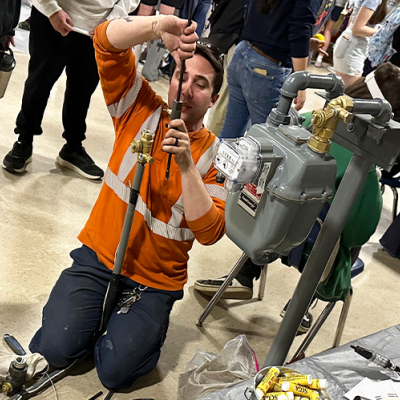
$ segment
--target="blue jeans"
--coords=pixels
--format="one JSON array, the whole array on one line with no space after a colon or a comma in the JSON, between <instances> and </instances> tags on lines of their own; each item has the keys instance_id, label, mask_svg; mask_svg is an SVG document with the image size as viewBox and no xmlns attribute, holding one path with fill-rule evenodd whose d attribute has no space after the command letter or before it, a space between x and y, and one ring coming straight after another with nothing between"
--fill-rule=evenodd
<instances>
[{"instance_id":1,"label":"blue jeans","mask_svg":"<svg viewBox=\"0 0 400 400\"><path fill-rule=\"evenodd\" d=\"M196 33L200 39L204 29L207 14L213 0L193 0L193 13L192 18L198 25L196 31ZM186 1L183 8L180 13L180 17L184 19L188 19L189 7L189 1Z\"/></svg>"},{"instance_id":2,"label":"blue jeans","mask_svg":"<svg viewBox=\"0 0 400 400\"><path fill-rule=\"evenodd\" d=\"M37 352L43 355L53 368L64 368L76 359L85 356L94 346L94 360L98 375L103 385L109 389L124 389L130 387L137 378L147 374L155 368L167 333L170 312L175 301L183 298L183 290L169 291L148 288L143 292L140 300L133 304L127 314L116 314L120 309L116 306L107 325L107 332L94 343L94 339L100 328L104 300L111 274L111 271L98 261L96 253L88 247L84 246L71 252L71 256L74 261L71 268L64 270L55 285L43 310L42 326L36 333L29 346L32 353ZM131 290L140 285L126 277L121 276L119 291Z\"/></svg>"},{"instance_id":3,"label":"blue jeans","mask_svg":"<svg viewBox=\"0 0 400 400\"><path fill-rule=\"evenodd\" d=\"M221 132L220 138L235 138L243 136L246 130L249 120L251 124L264 123L272 109L278 101L280 96L280 90L285 80L291 72L291 69L280 66L260 55L255 51L243 40L236 48L233 56L228 68L228 79L229 97L226 115L224 125ZM266 74L259 73L266 70Z\"/></svg>"}]
</instances>

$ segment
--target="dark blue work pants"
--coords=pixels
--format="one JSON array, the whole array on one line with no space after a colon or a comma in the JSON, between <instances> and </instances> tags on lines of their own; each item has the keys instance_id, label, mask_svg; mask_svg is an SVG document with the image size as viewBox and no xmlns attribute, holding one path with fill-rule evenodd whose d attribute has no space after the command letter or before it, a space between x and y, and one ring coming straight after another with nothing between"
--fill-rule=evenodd
<instances>
[{"instance_id":1,"label":"dark blue work pants","mask_svg":"<svg viewBox=\"0 0 400 400\"><path fill-rule=\"evenodd\" d=\"M94 360L99 378L105 387L112 389L122 389L130 387L136 379L154 369L158 361L169 323L169 316L174 302L183 297L183 291L166 291L148 288L143 292L140 300L133 304L127 314L117 314L118 306L114 309L107 327L107 332L94 343L94 339L100 328L104 299L110 279L111 271L98 261L96 253L84 245L83 247L70 252L74 261L71 267L62 272L51 293L48 301L43 310L42 325L33 338L29 347L32 352L38 352L46 358L52 368L64 368L75 360L87 354L94 345ZM120 290L131 290L140 285L128 278L121 276Z\"/></svg>"}]
</instances>

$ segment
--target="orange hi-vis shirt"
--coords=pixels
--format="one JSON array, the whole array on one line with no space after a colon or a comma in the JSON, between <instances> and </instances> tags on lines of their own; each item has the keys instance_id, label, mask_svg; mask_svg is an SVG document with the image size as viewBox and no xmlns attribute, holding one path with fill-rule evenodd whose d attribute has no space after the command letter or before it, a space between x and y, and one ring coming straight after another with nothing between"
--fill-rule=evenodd
<instances>
[{"instance_id":1,"label":"orange hi-vis shirt","mask_svg":"<svg viewBox=\"0 0 400 400\"><path fill-rule=\"evenodd\" d=\"M146 165L122 270L122 274L143 285L159 289L175 291L182 289L187 279L187 269L188 253L196 238L202 245L210 245L219 240L225 233L224 208L227 193L223 186L216 182L216 171L213 164L218 138L205 128L190 133L192 157L203 179L204 184L213 201L211 209L202 217L194 221L186 221L184 212L180 171L172 156L172 161L169 181L165 180L168 154L162 151L161 144L168 129L166 125L169 121L168 107L154 91L135 67L135 59L131 49L123 51L112 47L106 36L108 21L97 27L94 42L101 83L106 103L112 117L116 136L112 154L106 171L102 188L89 218L78 238L85 245L95 251L100 262L112 271L116 252L120 239L130 191L129 187L133 180L136 167L137 155L132 153L130 145L133 139L139 139L143 129L151 129L156 133L151 154L155 161L152 165Z\"/></svg>"}]
</instances>

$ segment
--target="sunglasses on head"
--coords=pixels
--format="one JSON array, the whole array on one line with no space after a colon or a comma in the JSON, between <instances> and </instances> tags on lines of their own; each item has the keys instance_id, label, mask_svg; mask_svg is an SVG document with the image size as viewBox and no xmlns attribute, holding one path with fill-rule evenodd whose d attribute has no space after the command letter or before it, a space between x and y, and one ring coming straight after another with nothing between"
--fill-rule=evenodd
<instances>
[{"instance_id":1,"label":"sunglasses on head","mask_svg":"<svg viewBox=\"0 0 400 400\"><path fill-rule=\"evenodd\" d=\"M197 44L200 45L204 46L211 50L213 54L214 57L222 62L223 62L224 58L224 53L223 53L215 46L210 43L201 41L197 41Z\"/></svg>"}]
</instances>

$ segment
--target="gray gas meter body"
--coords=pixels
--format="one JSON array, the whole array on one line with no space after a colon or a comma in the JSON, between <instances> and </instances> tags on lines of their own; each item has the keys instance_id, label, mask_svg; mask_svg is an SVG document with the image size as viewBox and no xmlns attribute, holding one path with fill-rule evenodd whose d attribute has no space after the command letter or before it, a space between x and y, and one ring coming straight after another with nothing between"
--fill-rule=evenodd
<instances>
[{"instance_id":1,"label":"gray gas meter body","mask_svg":"<svg viewBox=\"0 0 400 400\"><path fill-rule=\"evenodd\" d=\"M328 154L319 154L309 149L306 143L310 136L310 132L298 125L282 125L278 127L268 124L262 124L251 127L247 134L259 143L260 149L261 164L258 175L252 183L244 184L235 191L231 191L228 196L225 209L227 236L234 242L256 263L264 264L263 257L266 253L273 251L285 255L305 240L321 210L324 203L332 197L334 183L336 175L336 161Z\"/></svg>"}]
</instances>

